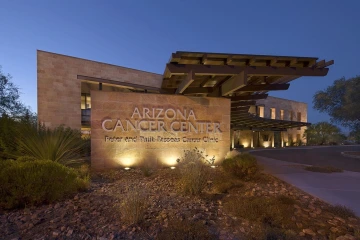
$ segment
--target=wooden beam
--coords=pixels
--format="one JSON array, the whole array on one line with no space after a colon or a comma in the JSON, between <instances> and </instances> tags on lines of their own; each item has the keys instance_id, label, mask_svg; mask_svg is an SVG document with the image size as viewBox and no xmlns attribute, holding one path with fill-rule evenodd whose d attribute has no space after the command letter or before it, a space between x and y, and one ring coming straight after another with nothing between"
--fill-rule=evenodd
<instances>
[{"instance_id":1,"label":"wooden beam","mask_svg":"<svg viewBox=\"0 0 360 240\"><path fill-rule=\"evenodd\" d=\"M250 92L267 91L282 90L286 90L289 88L290 84L262 84L258 85L247 85L239 89L238 92Z\"/></svg>"},{"instance_id":2,"label":"wooden beam","mask_svg":"<svg viewBox=\"0 0 360 240\"><path fill-rule=\"evenodd\" d=\"M231 108L234 108L246 106L252 106L256 104L256 101L242 101L244 102L231 103Z\"/></svg>"},{"instance_id":3,"label":"wooden beam","mask_svg":"<svg viewBox=\"0 0 360 240\"><path fill-rule=\"evenodd\" d=\"M274 58L270 60L270 66L272 66L276 64L278 60L277 58Z\"/></svg>"},{"instance_id":4,"label":"wooden beam","mask_svg":"<svg viewBox=\"0 0 360 240\"><path fill-rule=\"evenodd\" d=\"M290 67L291 66L292 66L298 63L298 59L297 58L295 58L293 59L289 62Z\"/></svg>"},{"instance_id":5,"label":"wooden beam","mask_svg":"<svg viewBox=\"0 0 360 240\"><path fill-rule=\"evenodd\" d=\"M324 68L307 68L285 67L257 66L245 66L219 65L200 65L182 64L178 64L168 63L166 66L167 71L171 74L186 74L191 71L197 74L202 75L235 75L240 74L243 70L249 75L259 75L272 76L270 75L279 76L283 75L300 76L326 76L329 70L330 69Z\"/></svg>"},{"instance_id":6,"label":"wooden beam","mask_svg":"<svg viewBox=\"0 0 360 240\"><path fill-rule=\"evenodd\" d=\"M210 87L195 87L193 88L188 88L182 93L185 94L205 94L212 93L214 90L214 88Z\"/></svg>"},{"instance_id":7,"label":"wooden beam","mask_svg":"<svg viewBox=\"0 0 360 240\"><path fill-rule=\"evenodd\" d=\"M226 65L230 65L232 63L233 59L231 56L227 58L226 61Z\"/></svg>"},{"instance_id":8,"label":"wooden beam","mask_svg":"<svg viewBox=\"0 0 360 240\"><path fill-rule=\"evenodd\" d=\"M204 55L201 60L201 63L205 65L206 63L207 65L207 54L204 54Z\"/></svg>"},{"instance_id":9,"label":"wooden beam","mask_svg":"<svg viewBox=\"0 0 360 240\"><path fill-rule=\"evenodd\" d=\"M98 78L85 76L81 75L77 75L77 79L91 82L102 83L110 84L119 86L127 88L138 89L147 89L147 90L159 92L164 93L170 93L172 92L165 89L162 89L154 87L136 84L114 80Z\"/></svg>"},{"instance_id":10,"label":"wooden beam","mask_svg":"<svg viewBox=\"0 0 360 240\"><path fill-rule=\"evenodd\" d=\"M187 76L180 84L176 90L175 94L179 94L183 93L188 86L193 82L195 78L195 74L191 71L187 74Z\"/></svg>"},{"instance_id":11,"label":"wooden beam","mask_svg":"<svg viewBox=\"0 0 360 240\"><path fill-rule=\"evenodd\" d=\"M221 90L221 94L222 96L226 96L240 88L244 87L247 83L247 75L245 71L242 71L240 74L236 75L228 80L222 84Z\"/></svg>"},{"instance_id":12,"label":"wooden beam","mask_svg":"<svg viewBox=\"0 0 360 240\"><path fill-rule=\"evenodd\" d=\"M235 102L245 100L251 100L266 99L268 96L268 94L254 94L254 95L238 96L234 96L230 98L231 100L231 102Z\"/></svg>"},{"instance_id":13,"label":"wooden beam","mask_svg":"<svg viewBox=\"0 0 360 240\"><path fill-rule=\"evenodd\" d=\"M208 76L210 77L206 77L206 79L201 82L200 86L203 87L205 84L215 78L213 77L215 76Z\"/></svg>"}]
</instances>

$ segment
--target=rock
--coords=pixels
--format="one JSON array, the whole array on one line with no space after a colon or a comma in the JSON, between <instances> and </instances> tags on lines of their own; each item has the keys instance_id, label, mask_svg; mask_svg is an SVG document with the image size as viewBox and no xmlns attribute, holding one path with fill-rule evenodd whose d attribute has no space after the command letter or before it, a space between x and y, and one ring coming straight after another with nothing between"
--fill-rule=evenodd
<instances>
[{"instance_id":1,"label":"rock","mask_svg":"<svg viewBox=\"0 0 360 240\"><path fill-rule=\"evenodd\" d=\"M339 232L339 229L336 227L332 227L331 226L330 231L334 233Z\"/></svg>"},{"instance_id":2,"label":"rock","mask_svg":"<svg viewBox=\"0 0 360 240\"><path fill-rule=\"evenodd\" d=\"M296 222L296 224L298 228L302 228L303 226L303 224L299 222Z\"/></svg>"},{"instance_id":3,"label":"rock","mask_svg":"<svg viewBox=\"0 0 360 240\"><path fill-rule=\"evenodd\" d=\"M306 234L313 236L316 236L316 234L313 230L309 229L303 229L302 231Z\"/></svg>"},{"instance_id":4,"label":"rock","mask_svg":"<svg viewBox=\"0 0 360 240\"><path fill-rule=\"evenodd\" d=\"M53 237L57 237L59 234L59 232L55 231L53 231L52 234Z\"/></svg>"},{"instance_id":5,"label":"rock","mask_svg":"<svg viewBox=\"0 0 360 240\"><path fill-rule=\"evenodd\" d=\"M73 231L72 229L69 229L66 235L67 237L68 235L68 237L72 235Z\"/></svg>"},{"instance_id":6,"label":"rock","mask_svg":"<svg viewBox=\"0 0 360 240\"><path fill-rule=\"evenodd\" d=\"M343 218L337 217L335 217L333 218L343 223L345 223L345 220Z\"/></svg>"}]
</instances>

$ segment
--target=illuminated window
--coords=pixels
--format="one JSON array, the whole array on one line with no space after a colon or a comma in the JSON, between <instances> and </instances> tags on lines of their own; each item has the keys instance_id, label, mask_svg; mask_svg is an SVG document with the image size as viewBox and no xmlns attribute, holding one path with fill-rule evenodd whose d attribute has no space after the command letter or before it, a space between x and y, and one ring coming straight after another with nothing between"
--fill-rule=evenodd
<instances>
[{"instance_id":1,"label":"illuminated window","mask_svg":"<svg viewBox=\"0 0 360 240\"><path fill-rule=\"evenodd\" d=\"M89 94L82 94L81 97L81 109L90 109L91 107L91 98Z\"/></svg>"},{"instance_id":2,"label":"illuminated window","mask_svg":"<svg viewBox=\"0 0 360 240\"><path fill-rule=\"evenodd\" d=\"M258 116L263 118L264 116L264 106L257 106L257 114Z\"/></svg>"},{"instance_id":3,"label":"illuminated window","mask_svg":"<svg viewBox=\"0 0 360 240\"><path fill-rule=\"evenodd\" d=\"M274 108L270 108L270 117L271 119L275 119L276 117L276 109Z\"/></svg>"},{"instance_id":4,"label":"illuminated window","mask_svg":"<svg viewBox=\"0 0 360 240\"><path fill-rule=\"evenodd\" d=\"M280 110L280 120L284 120L284 110Z\"/></svg>"}]
</instances>

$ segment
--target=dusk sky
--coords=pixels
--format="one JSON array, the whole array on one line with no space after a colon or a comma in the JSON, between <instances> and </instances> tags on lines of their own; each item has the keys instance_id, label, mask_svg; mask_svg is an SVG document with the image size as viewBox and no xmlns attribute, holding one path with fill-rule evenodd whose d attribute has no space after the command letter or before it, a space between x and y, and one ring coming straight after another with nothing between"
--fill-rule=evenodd
<instances>
[{"instance_id":1,"label":"dusk sky","mask_svg":"<svg viewBox=\"0 0 360 240\"><path fill-rule=\"evenodd\" d=\"M331 0L275 1L213 1L207 0L165 1L152 0L104 1L67 0L57 1L10 1L0 0L0 63L3 72L12 75L14 81L21 89L23 102L31 107L33 111L37 111L37 94L36 49L43 50L162 74L172 52L179 51L189 51L298 56L306 56L335 61L326 77L303 77L293 81L287 91L270 92L270 95L308 103L308 122L329 121L328 115L313 110L312 98L315 92L324 89L337 79L342 77L349 78L360 74L360 64L358 58L360 54L360 0L339 1Z\"/></svg>"}]
</instances>

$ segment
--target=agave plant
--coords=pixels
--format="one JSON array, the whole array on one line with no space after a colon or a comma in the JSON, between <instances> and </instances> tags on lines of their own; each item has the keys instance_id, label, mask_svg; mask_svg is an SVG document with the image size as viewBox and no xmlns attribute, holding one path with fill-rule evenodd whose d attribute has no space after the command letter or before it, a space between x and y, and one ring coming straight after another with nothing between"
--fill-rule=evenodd
<instances>
[{"instance_id":1,"label":"agave plant","mask_svg":"<svg viewBox=\"0 0 360 240\"><path fill-rule=\"evenodd\" d=\"M28 125L21 128L17 131L16 143L19 145L20 153L21 155L30 156L40 160L51 160L65 165L69 165L83 161L85 158L84 149L87 144L86 140L82 139L80 131L68 128L62 126L52 129L41 126Z\"/></svg>"}]
</instances>

